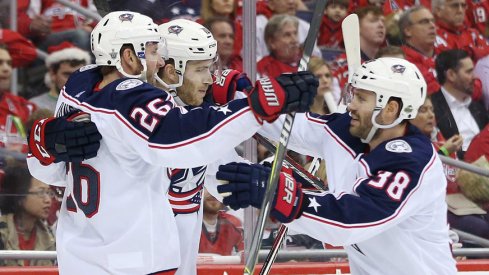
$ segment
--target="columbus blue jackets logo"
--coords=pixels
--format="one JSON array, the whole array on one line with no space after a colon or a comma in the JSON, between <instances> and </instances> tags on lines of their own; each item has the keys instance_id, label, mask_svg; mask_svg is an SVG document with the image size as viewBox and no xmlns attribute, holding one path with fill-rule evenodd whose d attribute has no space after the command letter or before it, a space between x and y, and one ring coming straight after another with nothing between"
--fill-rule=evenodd
<instances>
[{"instance_id":1,"label":"columbus blue jackets logo","mask_svg":"<svg viewBox=\"0 0 489 275\"><path fill-rule=\"evenodd\" d=\"M170 34L172 33L177 35L184 29L181 26L177 25L173 25L168 28L169 35Z\"/></svg>"},{"instance_id":2,"label":"columbus blue jackets logo","mask_svg":"<svg viewBox=\"0 0 489 275\"><path fill-rule=\"evenodd\" d=\"M116 88L117 91L126 90L127 90L131 89L135 87L143 84L143 81L142 81L138 79L128 79L118 84Z\"/></svg>"},{"instance_id":3,"label":"columbus blue jackets logo","mask_svg":"<svg viewBox=\"0 0 489 275\"><path fill-rule=\"evenodd\" d=\"M406 67L400 64L396 64L391 67L391 70L395 73L400 73L400 74L404 73L404 72L406 68Z\"/></svg>"},{"instance_id":4,"label":"columbus blue jackets logo","mask_svg":"<svg viewBox=\"0 0 489 275\"><path fill-rule=\"evenodd\" d=\"M402 140L395 140L388 142L385 147L387 151L388 151L396 153L410 153L412 152L412 148L411 147L406 141Z\"/></svg>"},{"instance_id":5,"label":"columbus blue jackets logo","mask_svg":"<svg viewBox=\"0 0 489 275\"><path fill-rule=\"evenodd\" d=\"M119 20L122 22L127 21L132 22L132 20L134 16L133 14L129 13L123 13L125 14L122 14L119 16Z\"/></svg>"},{"instance_id":6,"label":"columbus blue jackets logo","mask_svg":"<svg viewBox=\"0 0 489 275\"><path fill-rule=\"evenodd\" d=\"M207 166L203 166L190 169L168 169L167 175L170 180L170 187L168 191L168 199L175 215L180 214L187 214L199 211L201 205L205 174Z\"/></svg>"}]
</instances>

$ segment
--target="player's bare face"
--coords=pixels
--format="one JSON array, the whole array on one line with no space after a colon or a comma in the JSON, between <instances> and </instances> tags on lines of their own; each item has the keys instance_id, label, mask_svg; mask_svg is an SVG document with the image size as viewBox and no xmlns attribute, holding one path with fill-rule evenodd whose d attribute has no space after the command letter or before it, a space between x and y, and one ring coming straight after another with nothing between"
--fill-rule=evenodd
<instances>
[{"instance_id":1,"label":"player's bare face","mask_svg":"<svg viewBox=\"0 0 489 275\"><path fill-rule=\"evenodd\" d=\"M49 195L53 193L48 185L32 177L31 181L31 185L25 198L22 203L22 207L25 214L33 217L39 219L45 219L48 217L51 206L52 201L52 197Z\"/></svg>"},{"instance_id":2,"label":"player's bare face","mask_svg":"<svg viewBox=\"0 0 489 275\"><path fill-rule=\"evenodd\" d=\"M376 15L371 12L361 19L360 24L360 35L362 40L368 42L369 44L376 45L380 46L385 40L386 32L386 28L384 23L385 19L383 15Z\"/></svg>"},{"instance_id":3,"label":"player's bare face","mask_svg":"<svg viewBox=\"0 0 489 275\"><path fill-rule=\"evenodd\" d=\"M415 119L411 120L411 124L412 124L418 128L424 134L428 136L430 136L433 130L436 125L435 118L435 116L431 99L427 98L424 104L419 108L418 113Z\"/></svg>"},{"instance_id":4,"label":"player's bare face","mask_svg":"<svg viewBox=\"0 0 489 275\"><path fill-rule=\"evenodd\" d=\"M352 118L349 130L352 135L359 138L366 139L370 130L373 126L371 120L375 103L376 98L375 93L366 90L353 88L353 96L350 103L348 105L348 110Z\"/></svg>"},{"instance_id":5,"label":"player's bare face","mask_svg":"<svg viewBox=\"0 0 489 275\"><path fill-rule=\"evenodd\" d=\"M209 60L197 61L188 61L186 65L182 86L177 88L177 92L179 97L182 101L188 105L195 106L199 106L202 104L208 88L212 83L211 68L215 61L210 59Z\"/></svg>"},{"instance_id":6,"label":"player's bare face","mask_svg":"<svg viewBox=\"0 0 489 275\"><path fill-rule=\"evenodd\" d=\"M10 89L11 80L12 68L12 60L10 55L7 50L1 49L0 50L0 91L6 91Z\"/></svg>"},{"instance_id":7,"label":"player's bare face","mask_svg":"<svg viewBox=\"0 0 489 275\"><path fill-rule=\"evenodd\" d=\"M157 71L164 65L164 62L161 56L161 52L159 50L159 44L154 42L147 42L145 50L145 54L147 70L146 75L147 73L147 82L152 84L155 83L154 76Z\"/></svg>"},{"instance_id":8,"label":"player's bare face","mask_svg":"<svg viewBox=\"0 0 489 275\"><path fill-rule=\"evenodd\" d=\"M291 22L284 24L282 28L278 32L271 40L269 43L269 46L272 53L278 60L282 62L287 63L297 62L300 57L300 50L298 36L298 28Z\"/></svg>"}]
</instances>

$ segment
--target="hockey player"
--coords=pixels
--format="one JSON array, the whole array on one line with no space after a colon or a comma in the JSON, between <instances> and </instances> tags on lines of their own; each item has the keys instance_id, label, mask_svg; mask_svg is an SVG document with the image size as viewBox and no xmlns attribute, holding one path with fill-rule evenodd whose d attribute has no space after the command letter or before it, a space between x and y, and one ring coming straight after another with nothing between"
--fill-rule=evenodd
<instances>
[{"instance_id":1,"label":"hockey player","mask_svg":"<svg viewBox=\"0 0 489 275\"><path fill-rule=\"evenodd\" d=\"M91 42L97 65L85 66L71 76L59 97L56 112L58 117L74 109L82 111L74 118L81 120L89 119L96 124L103 138L97 156L82 162L53 163L60 149L52 133L57 131L53 125L60 119L46 119L35 122L31 132L29 146L33 154L27 158L30 171L37 178L49 184L66 187L57 229L57 247L60 274L173 274L180 264L179 238L172 210L165 194L169 187L169 182L162 182L165 172L161 166L187 168L196 167L213 162L226 153L223 144L233 147L251 136L261 125L263 121L273 121L282 113L293 111L306 111L317 89L317 80L309 74L296 74L283 77L290 84L283 89L276 80L261 80L251 92L248 100L236 100L223 107L188 109L177 107L171 95L146 83L140 79L152 80L158 68L162 66L161 53L164 42L155 25L149 17L134 12L122 11L107 14L92 31ZM209 44L207 51L217 45Z\"/></svg>"},{"instance_id":2,"label":"hockey player","mask_svg":"<svg viewBox=\"0 0 489 275\"><path fill-rule=\"evenodd\" d=\"M326 159L329 192L316 193L304 191L288 173L282 171L270 215L294 230L305 233L319 240L333 245L344 246L347 251L352 274L456 274L456 267L450 251L445 198L446 183L441 162L429 139L407 121L415 117L426 96L426 84L420 72L412 63L396 58L380 58L363 64L354 74L350 88L351 98L347 113L319 116L309 113L296 115L295 122L289 143L290 148L300 153ZM266 187L269 169L256 164L230 163L219 168L216 178L230 182L217 187L220 193L233 193L222 201L235 209L249 206L260 207Z\"/></svg>"},{"instance_id":3,"label":"hockey player","mask_svg":"<svg viewBox=\"0 0 489 275\"><path fill-rule=\"evenodd\" d=\"M216 45L216 41L211 33L203 26L193 21L182 19L178 19L159 25L159 31L166 42L168 57L156 78L162 88L170 92L173 96L177 104L191 110L192 108L210 106L206 97L206 92L213 82L211 71L216 58L216 47L209 48L209 45ZM197 270L196 266L202 227L203 213L202 209L203 201L203 188L205 182L205 187L219 197L216 188L215 174L219 163L223 164L232 161L244 161L237 154L234 147L227 146L229 153L224 158L208 166L201 166L188 169L182 169L178 167L166 168L170 184L168 195L169 201L174 213L180 239L181 263L176 274L187 275L196 274ZM241 86L252 86L247 78L243 77ZM214 89L222 89L222 86L213 85ZM222 80L233 81L232 79L222 77ZM220 146L227 147L226 143ZM200 51L194 49L203 49Z\"/></svg>"}]
</instances>

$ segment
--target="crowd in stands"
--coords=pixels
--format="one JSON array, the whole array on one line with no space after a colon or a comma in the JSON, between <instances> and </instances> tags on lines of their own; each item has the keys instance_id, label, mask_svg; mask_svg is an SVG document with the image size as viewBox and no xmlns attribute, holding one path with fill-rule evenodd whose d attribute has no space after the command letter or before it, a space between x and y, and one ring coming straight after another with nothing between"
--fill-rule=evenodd
<instances>
[{"instance_id":1,"label":"crowd in stands","mask_svg":"<svg viewBox=\"0 0 489 275\"><path fill-rule=\"evenodd\" d=\"M318 94L311 108L313 113L324 114L333 113L349 78L340 22L349 14L356 13L359 17L361 59L366 61L382 56L393 56L407 59L419 68L428 85L428 98L413 123L431 140L441 155L471 163L489 160L489 5L487 1L465 0L389 0L335 0L327 2L317 42L308 68L319 78ZM14 32L12 27L0 25L0 147L9 151L27 153L25 138L31 119L53 114L59 92L73 72L93 61L90 49L90 32L97 22L54 0L18 0L17 5L17 25ZM3 159L0 177L0 249L55 250L52 226L56 219L56 210L59 206L58 195L62 192L32 178L23 165ZM253 47L249 41L243 41L243 0L201 0L109 1L110 10L132 10L148 15L159 24L178 18L185 18L199 22L211 31L218 43L218 68L243 70L243 47ZM275 77L285 72L297 71L315 2L314 0L258 0L256 4L256 52L257 76ZM199 252L231 255L243 251L243 228L240 220L228 213L221 203L206 192L203 204L204 218ZM489 198L476 200L465 193L458 168L444 164L448 182L447 201L449 205L448 220L453 228L489 239ZM50 265L54 262L5 261L3 265ZM98 12L92 0L74 1L91 12ZM301 237L296 238L307 248L317 248L323 245ZM263 158L271 155L259 145L259 155ZM12 74L13 69L19 70L19 79L14 79ZM320 172L325 183L323 162ZM33 68L40 81L34 81ZM15 81L17 90L11 90ZM310 161L306 155L303 164ZM479 182L487 180L479 176Z\"/></svg>"}]
</instances>

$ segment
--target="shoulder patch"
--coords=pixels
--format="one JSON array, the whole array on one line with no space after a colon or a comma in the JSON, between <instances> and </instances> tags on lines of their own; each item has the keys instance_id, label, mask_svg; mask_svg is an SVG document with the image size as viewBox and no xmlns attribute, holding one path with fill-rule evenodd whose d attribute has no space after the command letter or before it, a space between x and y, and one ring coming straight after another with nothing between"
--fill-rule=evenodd
<instances>
[{"instance_id":1,"label":"shoulder patch","mask_svg":"<svg viewBox=\"0 0 489 275\"><path fill-rule=\"evenodd\" d=\"M79 71L82 72L96 67L99 65L93 64L88 64L90 65L86 65L80 68Z\"/></svg>"},{"instance_id":2,"label":"shoulder patch","mask_svg":"<svg viewBox=\"0 0 489 275\"><path fill-rule=\"evenodd\" d=\"M412 148L411 147L406 141L402 140L394 140L389 142L385 145L385 149L388 151L396 153L410 153L412 152Z\"/></svg>"},{"instance_id":3,"label":"shoulder patch","mask_svg":"<svg viewBox=\"0 0 489 275\"><path fill-rule=\"evenodd\" d=\"M144 82L138 79L129 79L122 82L117 85L116 90L120 91L124 90L128 90L138 86L142 85Z\"/></svg>"}]
</instances>

